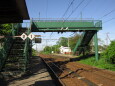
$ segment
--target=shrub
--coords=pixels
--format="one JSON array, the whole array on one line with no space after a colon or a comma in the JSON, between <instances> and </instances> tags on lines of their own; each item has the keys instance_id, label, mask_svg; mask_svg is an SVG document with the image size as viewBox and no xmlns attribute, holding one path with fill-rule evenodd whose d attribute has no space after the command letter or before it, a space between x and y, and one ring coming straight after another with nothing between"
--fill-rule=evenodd
<instances>
[{"instance_id":1,"label":"shrub","mask_svg":"<svg viewBox=\"0 0 115 86\"><path fill-rule=\"evenodd\" d=\"M36 50L32 48L32 56L36 56L37 55L37 51Z\"/></svg>"},{"instance_id":2,"label":"shrub","mask_svg":"<svg viewBox=\"0 0 115 86\"><path fill-rule=\"evenodd\" d=\"M102 53L102 57L105 58L106 58L107 61L111 63L115 63L115 41L112 41L111 43L106 50Z\"/></svg>"}]
</instances>

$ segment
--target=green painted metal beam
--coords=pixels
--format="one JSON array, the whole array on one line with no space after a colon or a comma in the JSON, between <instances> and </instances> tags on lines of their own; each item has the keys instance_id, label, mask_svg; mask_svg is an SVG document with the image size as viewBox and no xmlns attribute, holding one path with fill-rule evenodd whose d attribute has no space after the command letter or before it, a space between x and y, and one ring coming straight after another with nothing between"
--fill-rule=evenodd
<instances>
[{"instance_id":1,"label":"green painted metal beam","mask_svg":"<svg viewBox=\"0 0 115 86\"><path fill-rule=\"evenodd\" d=\"M95 34L97 31L95 30L90 30L83 32L83 33L76 44L76 45L73 51L75 55L76 51L79 51L79 54L81 54L83 50L83 48L87 47L92 38Z\"/></svg>"},{"instance_id":2,"label":"green painted metal beam","mask_svg":"<svg viewBox=\"0 0 115 86\"><path fill-rule=\"evenodd\" d=\"M97 62L99 60L98 49L98 42L97 31L94 36L94 42L95 46L94 44L95 48L95 56Z\"/></svg>"},{"instance_id":3,"label":"green painted metal beam","mask_svg":"<svg viewBox=\"0 0 115 86\"><path fill-rule=\"evenodd\" d=\"M45 20L47 21L43 20L32 20L32 30L31 28L32 32L43 32L41 31L46 32L51 32L55 31L53 32L60 31L67 32L65 31L70 32L68 31L72 32L70 31L85 30L101 30L102 28L102 21L98 20L71 20L67 21L57 20L59 21L53 20Z\"/></svg>"},{"instance_id":4,"label":"green painted metal beam","mask_svg":"<svg viewBox=\"0 0 115 86\"><path fill-rule=\"evenodd\" d=\"M82 41L85 34L85 32L83 32L81 38L79 38L79 39L76 43L76 45L73 51L74 56L75 55L77 50L78 50L78 48L80 45Z\"/></svg>"},{"instance_id":5,"label":"green painted metal beam","mask_svg":"<svg viewBox=\"0 0 115 86\"><path fill-rule=\"evenodd\" d=\"M53 29L49 28L45 29L47 28L42 29L44 28L37 29L33 29L30 31L35 32L73 32L71 31L75 32L73 31L79 31L90 30L94 30L94 28L94 27L90 28L71 28L67 29L66 28L64 29L63 29L59 28L61 29L55 28ZM97 28L95 28L95 30L101 30L101 27Z\"/></svg>"}]
</instances>

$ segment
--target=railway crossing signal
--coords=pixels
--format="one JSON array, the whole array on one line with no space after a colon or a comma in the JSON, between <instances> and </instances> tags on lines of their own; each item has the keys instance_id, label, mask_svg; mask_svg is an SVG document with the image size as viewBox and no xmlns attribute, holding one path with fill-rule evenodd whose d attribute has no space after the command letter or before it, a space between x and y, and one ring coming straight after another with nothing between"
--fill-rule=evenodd
<instances>
[{"instance_id":1,"label":"railway crossing signal","mask_svg":"<svg viewBox=\"0 0 115 86\"><path fill-rule=\"evenodd\" d=\"M24 32L20 37L24 40L28 37Z\"/></svg>"},{"instance_id":2,"label":"railway crossing signal","mask_svg":"<svg viewBox=\"0 0 115 86\"><path fill-rule=\"evenodd\" d=\"M0 36L0 38L11 37L15 38L18 37L22 38L24 41L27 37L28 38L32 40L36 37L41 37L41 35L35 35L31 33L28 35L27 36L24 32L21 36Z\"/></svg>"},{"instance_id":3,"label":"railway crossing signal","mask_svg":"<svg viewBox=\"0 0 115 86\"><path fill-rule=\"evenodd\" d=\"M29 37L32 41L35 37L35 35L31 33L28 35L28 39Z\"/></svg>"},{"instance_id":4,"label":"railway crossing signal","mask_svg":"<svg viewBox=\"0 0 115 86\"><path fill-rule=\"evenodd\" d=\"M27 36L24 32L20 37L24 40L28 37L28 38L32 40L37 36L38 38L38 36L31 33ZM39 36L40 36L40 35L39 34Z\"/></svg>"}]
</instances>

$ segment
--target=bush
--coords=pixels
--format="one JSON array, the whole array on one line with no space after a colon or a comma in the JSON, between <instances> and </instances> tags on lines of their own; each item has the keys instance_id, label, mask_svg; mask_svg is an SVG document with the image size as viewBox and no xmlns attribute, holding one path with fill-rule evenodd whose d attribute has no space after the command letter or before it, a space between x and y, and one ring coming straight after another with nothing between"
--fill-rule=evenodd
<instances>
[{"instance_id":1,"label":"bush","mask_svg":"<svg viewBox=\"0 0 115 86\"><path fill-rule=\"evenodd\" d=\"M4 35L10 34L12 29L12 25L10 24L1 24L0 27L0 33Z\"/></svg>"},{"instance_id":2,"label":"bush","mask_svg":"<svg viewBox=\"0 0 115 86\"><path fill-rule=\"evenodd\" d=\"M115 41L112 41L111 43L106 50L102 53L102 57L105 58L106 58L107 62L113 63L114 65L115 61Z\"/></svg>"},{"instance_id":3,"label":"bush","mask_svg":"<svg viewBox=\"0 0 115 86\"><path fill-rule=\"evenodd\" d=\"M32 56L36 56L37 55L37 51L36 50L32 48Z\"/></svg>"},{"instance_id":4,"label":"bush","mask_svg":"<svg viewBox=\"0 0 115 86\"><path fill-rule=\"evenodd\" d=\"M94 66L98 68L107 69L114 71L115 71L115 65L107 62L106 58L104 58L100 57L99 61L97 61L95 60L95 56L85 59L83 59L80 61L81 63L89 65Z\"/></svg>"}]
</instances>

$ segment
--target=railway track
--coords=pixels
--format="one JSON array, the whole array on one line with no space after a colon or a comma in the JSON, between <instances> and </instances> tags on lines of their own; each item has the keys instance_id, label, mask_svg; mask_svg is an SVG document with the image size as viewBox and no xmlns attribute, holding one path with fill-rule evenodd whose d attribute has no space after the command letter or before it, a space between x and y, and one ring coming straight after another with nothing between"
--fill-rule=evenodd
<instances>
[{"instance_id":1,"label":"railway track","mask_svg":"<svg viewBox=\"0 0 115 86\"><path fill-rule=\"evenodd\" d=\"M52 70L54 74L62 85L63 86L114 86L115 84L115 76L114 76L115 74L114 73L110 73L110 72L95 68L93 68L89 66L83 65L85 64L81 64L74 62L69 62L69 59L67 58L61 58L63 57L59 58L59 57L54 58L55 56L53 55L53 59L52 57L51 59L52 55L46 56L48 55L41 55L42 58L46 65ZM109 82L111 83L108 83Z\"/></svg>"},{"instance_id":2,"label":"railway track","mask_svg":"<svg viewBox=\"0 0 115 86\"><path fill-rule=\"evenodd\" d=\"M68 68L64 69L66 68L61 68L53 62L51 60L47 62L46 60L42 58L42 59L45 63L51 70L59 80L63 86L70 86L71 83L71 86L99 86L94 83L90 81L76 73L78 70L74 71L72 71L72 70ZM62 74L62 75L57 74L56 71L63 73ZM69 81L68 83L66 82ZM81 82L80 84L78 83Z\"/></svg>"},{"instance_id":3,"label":"railway track","mask_svg":"<svg viewBox=\"0 0 115 86\"><path fill-rule=\"evenodd\" d=\"M60 86L66 86L64 82L63 83L53 69L46 61L45 59L41 58L47 67L49 71L52 78L55 79L55 83L59 83L58 84L57 86L59 85Z\"/></svg>"}]
</instances>

